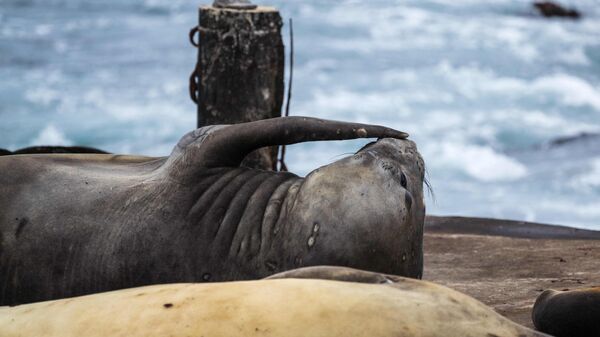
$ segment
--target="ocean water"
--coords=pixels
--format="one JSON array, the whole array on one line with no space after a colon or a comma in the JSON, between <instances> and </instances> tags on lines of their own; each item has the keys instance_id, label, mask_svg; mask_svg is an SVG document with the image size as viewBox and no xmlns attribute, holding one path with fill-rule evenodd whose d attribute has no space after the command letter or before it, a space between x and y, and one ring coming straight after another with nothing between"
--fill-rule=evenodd
<instances>
[{"instance_id":1,"label":"ocean water","mask_svg":"<svg viewBox=\"0 0 600 337\"><path fill-rule=\"evenodd\" d=\"M600 2L596 0L572 0L562 2L583 12L583 20L545 19L536 14L529 1L506 0L316 1L275 1L258 3L279 8L286 24L284 33L287 46L287 18L294 19L295 65L291 114L381 124L409 132L424 157L435 197L427 196L428 214L484 216L553 223L600 230ZM187 79L195 64L196 50L188 44L187 31L197 23L198 2L179 0L0 0L0 147L15 149L31 145L87 145L118 153L167 155L180 137L195 126L195 106L187 96ZM355 151L367 141L299 144L289 148L286 160L291 171L303 174Z\"/></svg>"}]
</instances>

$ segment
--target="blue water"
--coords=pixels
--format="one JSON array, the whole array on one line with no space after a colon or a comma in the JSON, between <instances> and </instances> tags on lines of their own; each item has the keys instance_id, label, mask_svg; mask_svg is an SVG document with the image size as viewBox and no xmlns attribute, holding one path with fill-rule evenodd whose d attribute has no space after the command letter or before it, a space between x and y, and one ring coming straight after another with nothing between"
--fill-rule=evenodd
<instances>
[{"instance_id":1,"label":"blue water","mask_svg":"<svg viewBox=\"0 0 600 337\"><path fill-rule=\"evenodd\" d=\"M291 114L382 124L409 132L424 156L435 195L427 199L429 214L490 216L600 229L600 3L596 0L567 1L585 14L583 20L542 19L533 11L529 1L506 0L318 1L276 1L267 3L280 9L286 23L291 16L294 20L296 60ZM196 52L187 41L187 31L197 23L197 2L178 0L0 0L0 147L14 149L35 144L72 144L93 146L114 152L165 156L181 136L195 126L195 106L187 96L187 78L195 63ZM288 150L287 163L291 170L302 175L359 148L364 141L298 144ZM568 141L553 141L562 137L574 137Z\"/></svg>"}]
</instances>

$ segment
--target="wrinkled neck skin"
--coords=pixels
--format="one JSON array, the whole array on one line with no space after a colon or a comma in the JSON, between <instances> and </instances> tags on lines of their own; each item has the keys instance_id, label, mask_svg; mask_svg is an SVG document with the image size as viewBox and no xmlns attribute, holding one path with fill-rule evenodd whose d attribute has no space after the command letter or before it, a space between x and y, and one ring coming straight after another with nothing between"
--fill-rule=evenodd
<instances>
[{"instance_id":1,"label":"wrinkled neck skin","mask_svg":"<svg viewBox=\"0 0 600 337\"><path fill-rule=\"evenodd\" d=\"M297 192L302 185L303 179L290 173L264 171L240 167L223 170L214 169L220 174L209 175L197 183L203 186L193 198L194 202L185 210L185 228L192 242L204 237L208 243L208 249L201 249L196 269L202 271L202 279L216 281L238 279L250 279L269 275L283 267L280 260L281 244L278 240L281 235L280 228L294 204Z\"/></svg>"},{"instance_id":2,"label":"wrinkled neck skin","mask_svg":"<svg viewBox=\"0 0 600 337\"><path fill-rule=\"evenodd\" d=\"M166 183L168 187L163 189L165 197L175 195L182 196L176 211L184 216L179 232L184 233L185 249L198 252L197 262L191 267L195 275L205 281L219 281L265 277L279 271L290 269L281 261L282 238L286 235L280 231L296 199L297 193L305 179L291 173L267 171L242 167L219 167L209 168L198 166L198 150L214 131L221 130L225 126L211 126L191 132L182 138L169 157L165 159L162 165L146 176L146 181Z\"/></svg>"},{"instance_id":3,"label":"wrinkled neck skin","mask_svg":"<svg viewBox=\"0 0 600 337\"><path fill-rule=\"evenodd\" d=\"M244 168L215 168L202 170L200 175L192 176L178 175L171 167L169 179L180 189L185 186L193 186L192 195L182 212L187 215L184 222L185 233L191 238L204 238L208 240L209 249L202 249L195 269L200 271L204 280L246 279L260 277L302 266L321 265L338 265L417 278L422 277L423 259L422 243L425 209L423 194L424 165L414 143L407 140L383 139L365 146L354 155L313 171L304 179L290 173L273 172ZM180 164L186 159L172 155L166 165L174 163Z\"/></svg>"},{"instance_id":4,"label":"wrinkled neck skin","mask_svg":"<svg viewBox=\"0 0 600 337\"><path fill-rule=\"evenodd\" d=\"M286 215L282 228L285 233L282 252L285 256L285 267L297 267L323 264L343 266L417 278L422 277L423 261L422 241L425 210L423 191L424 165L414 143L408 140L382 139L365 147L352 156L315 170L308 175L296 195L292 207Z\"/></svg>"}]
</instances>

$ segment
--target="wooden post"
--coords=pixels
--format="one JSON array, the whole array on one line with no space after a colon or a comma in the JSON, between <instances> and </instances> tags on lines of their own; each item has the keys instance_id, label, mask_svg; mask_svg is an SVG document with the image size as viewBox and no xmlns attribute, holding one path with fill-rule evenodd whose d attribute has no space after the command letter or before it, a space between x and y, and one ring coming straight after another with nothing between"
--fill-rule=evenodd
<instances>
[{"instance_id":1,"label":"wooden post","mask_svg":"<svg viewBox=\"0 0 600 337\"><path fill-rule=\"evenodd\" d=\"M195 75L198 110L198 127L217 124L231 124L280 117L284 93L284 50L281 34L282 21L278 11L270 7L258 7L249 9L225 8L210 6L202 6L199 11L199 33L198 62ZM277 146L258 150L249 155L241 165L272 170L276 168L277 160Z\"/></svg>"}]
</instances>

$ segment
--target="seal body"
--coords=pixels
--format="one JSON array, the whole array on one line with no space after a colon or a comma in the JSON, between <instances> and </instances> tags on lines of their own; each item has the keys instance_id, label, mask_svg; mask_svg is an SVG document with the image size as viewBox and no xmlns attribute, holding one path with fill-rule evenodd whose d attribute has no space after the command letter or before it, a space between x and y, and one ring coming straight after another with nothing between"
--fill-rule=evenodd
<instances>
[{"instance_id":1,"label":"seal body","mask_svg":"<svg viewBox=\"0 0 600 337\"><path fill-rule=\"evenodd\" d=\"M174 337L197 336L228 337L240 336L313 337L428 337L432 336L455 337L542 337L547 336L511 322L476 300L461 293L429 282L350 269L319 267L276 276L267 280L202 284L168 284L129 289L63 300L0 308L0 334L4 337L109 337L124 336L137 337L170 336Z\"/></svg>"},{"instance_id":2,"label":"seal body","mask_svg":"<svg viewBox=\"0 0 600 337\"><path fill-rule=\"evenodd\" d=\"M600 336L600 287L595 287L566 291L546 290L537 298L533 308L532 319L535 327L539 330L557 337L577 337Z\"/></svg>"},{"instance_id":3,"label":"seal body","mask_svg":"<svg viewBox=\"0 0 600 337\"><path fill-rule=\"evenodd\" d=\"M0 303L14 305L152 284L255 279L298 267L325 264L347 266L415 277L422 275L422 231L425 211L422 192L424 164L413 143L403 133L382 127L302 118L283 118L235 125L208 127L194 131L183 137L169 157L157 158L96 154L74 155L15 155L0 158L0 281ZM384 137L366 146L354 155L318 169L303 178L290 173L263 171L238 166L246 154L259 147L310 140L368 137Z\"/></svg>"}]
</instances>

